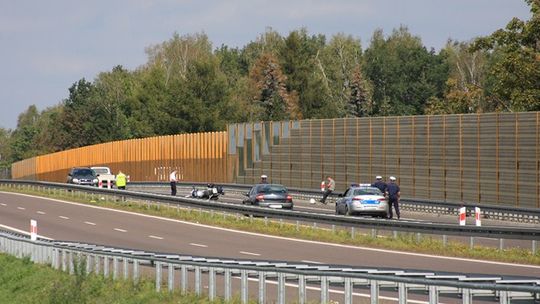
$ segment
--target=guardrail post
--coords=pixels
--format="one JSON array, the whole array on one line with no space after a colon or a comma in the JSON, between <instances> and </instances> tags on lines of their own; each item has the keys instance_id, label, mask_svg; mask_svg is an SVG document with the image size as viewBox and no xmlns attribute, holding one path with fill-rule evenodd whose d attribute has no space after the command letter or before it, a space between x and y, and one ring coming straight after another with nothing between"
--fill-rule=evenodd
<instances>
[{"instance_id":1,"label":"guardrail post","mask_svg":"<svg viewBox=\"0 0 540 304\"><path fill-rule=\"evenodd\" d=\"M439 302L439 294L437 286L431 285L429 287L429 303L432 304L438 304Z\"/></svg>"},{"instance_id":2,"label":"guardrail post","mask_svg":"<svg viewBox=\"0 0 540 304\"><path fill-rule=\"evenodd\" d=\"M139 276L139 260L135 259L133 261L133 280L136 284L138 282Z\"/></svg>"},{"instance_id":3,"label":"guardrail post","mask_svg":"<svg viewBox=\"0 0 540 304\"><path fill-rule=\"evenodd\" d=\"M280 304L284 304L286 303L285 292L286 294L285 285L285 274L280 272L279 274L278 272L278 303Z\"/></svg>"},{"instance_id":4,"label":"guardrail post","mask_svg":"<svg viewBox=\"0 0 540 304\"><path fill-rule=\"evenodd\" d=\"M200 296L201 294L201 267L199 266L195 266L195 292L197 296Z\"/></svg>"},{"instance_id":5,"label":"guardrail post","mask_svg":"<svg viewBox=\"0 0 540 304\"><path fill-rule=\"evenodd\" d=\"M263 271L259 271L258 275L259 283L259 291L258 295L259 297L258 302L261 303L265 303L266 301L266 283L265 278L266 280L265 274Z\"/></svg>"},{"instance_id":6,"label":"guardrail post","mask_svg":"<svg viewBox=\"0 0 540 304\"><path fill-rule=\"evenodd\" d=\"M87 274L91 273L92 269L92 257L91 255L87 255L86 258L86 272Z\"/></svg>"},{"instance_id":7,"label":"guardrail post","mask_svg":"<svg viewBox=\"0 0 540 304\"><path fill-rule=\"evenodd\" d=\"M243 269L243 270L240 271L241 275L241 302L242 304L246 304L248 301L248 278L247 271Z\"/></svg>"},{"instance_id":8,"label":"guardrail post","mask_svg":"<svg viewBox=\"0 0 540 304\"><path fill-rule=\"evenodd\" d=\"M174 290L174 265L171 263L169 263L168 266L168 290L169 292L173 292Z\"/></svg>"},{"instance_id":9,"label":"guardrail post","mask_svg":"<svg viewBox=\"0 0 540 304\"><path fill-rule=\"evenodd\" d=\"M67 255L65 250L60 250L62 262L62 271L65 272L67 271Z\"/></svg>"},{"instance_id":10,"label":"guardrail post","mask_svg":"<svg viewBox=\"0 0 540 304\"><path fill-rule=\"evenodd\" d=\"M188 284L187 270L187 266L186 265L182 265L181 268L181 291L184 295L186 293Z\"/></svg>"},{"instance_id":11,"label":"guardrail post","mask_svg":"<svg viewBox=\"0 0 540 304\"><path fill-rule=\"evenodd\" d=\"M298 278L298 290L299 300L299 304L305 304L306 300L306 282L305 275L299 275Z\"/></svg>"},{"instance_id":12,"label":"guardrail post","mask_svg":"<svg viewBox=\"0 0 540 304\"><path fill-rule=\"evenodd\" d=\"M474 237L471 236L470 239L470 248L471 250L474 249Z\"/></svg>"},{"instance_id":13,"label":"guardrail post","mask_svg":"<svg viewBox=\"0 0 540 304\"><path fill-rule=\"evenodd\" d=\"M370 294L371 304L378 304L379 302L379 285L378 281L374 280L369 280L370 284Z\"/></svg>"},{"instance_id":14,"label":"guardrail post","mask_svg":"<svg viewBox=\"0 0 540 304\"><path fill-rule=\"evenodd\" d=\"M103 263L104 261L103 268L103 275L106 279L109 275L109 257L105 255L104 257L103 255Z\"/></svg>"},{"instance_id":15,"label":"guardrail post","mask_svg":"<svg viewBox=\"0 0 540 304\"><path fill-rule=\"evenodd\" d=\"M76 262L74 252L70 251L68 251L68 256L69 270L69 274L73 275L74 273L75 264Z\"/></svg>"},{"instance_id":16,"label":"guardrail post","mask_svg":"<svg viewBox=\"0 0 540 304\"><path fill-rule=\"evenodd\" d=\"M502 251L504 248L504 239L500 238L499 241L499 251Z\"/></svg>"},{"instance_id":17,"label":"guardrail post","mask_svg":"<svg viewBox=\"0 0 540 304\"><path fill-rule=\"evenodd\" d=\"M351 227L351 239L354 239L355 237L355 227Z\"/></svg>"},{"instance_id":18,"label":"guardrail post","mask_svg":"<svg viewBox=\"0 0 540 304\"><path fill-rule=\"evenodd\" d=\"M353 291L352 284L352 279L348 277L344 278L344 303L347 304L352 304L352 289Z\"/></svg>"},{"instance_id":19,"label":"guardrail post","mask_svg":"<svg viewBox=\"0 0 540 304\"><path fill-rule=\"evenodd\" d=\"M321 303L327 303L328 301L328 279L325 275L320 278L321 282L321 296L320 294Z\"/></svg>"},{"instance_id":20,"label":"guardrail post","mask_svg":"<svg viewBox=\"0 0 540 304\"><path fill-rule=\"evenodd\" d=\"M162 271L162 267L161 262L155 262L155 287L157 292L160 292L161 288Z\"/></svg>"},{"instance_id":21,"label":"guardrail post","mask_svg":"<svg viewBox=\"0 0 540 304\"><path fill-rule=\"evenodd\" d=\"M401 282L399 282L398 285L398 303L401 304L406 304L407 302L407 288L405 283Z\"/></svg>"},{"instance_id":22,"label":"guardrail post","mask_svg":"<svg viewBox=\"0 0 540 304\"><path fill-rule=\"evenodd\" d=\"M537 250L537 242L536 240L532 240L532 245L531 250L533 255L535 255Z\"/></svg>"},{"instance_id":23,"label":"guardrail post","mask_svg":"<svg viewBox=\"0 0 540 304\"><path fill-rule=\"evenodd\" d=\"M210 267L209 270L209 289L208 293L209 299L210 301L214 301L216 296L216 271L214 267Z\"/></svg>"},{"instance_id":24,"label":"guardrail post","mask_svg":"<svg viewBox=\"0 0 540 304\"><path fill-rule=\"evenodd\" d=\"M472 304L472 297L471 290L469 289L462 289L462 303L465 304Z\"/></svg>"},{"instance_id":25,"label":"guardrail post","mask_svg":"<svg viewBox=\"0 0 540 304\"><path fill-rule=\"evenodd\" d=\"M124 279L128 279L129 277L129 262L127 257L123 257L123 277Z\"/></svg>"},{"instance_id":26,"label":"guardrail post","mask_svg":"<svg viewBox=\"0 0 540 304\"><path fill-rule=\"evenodd\" d=\"M118 258L119 257L115 256L113 258L113 280L117 280L118 276Z\"/></svg>"},{"instance_id":27,"label":"guardrail post","mask_svg":"<svg viewBox=\"0 0 540 304\"><path fill-rule=\"evenodd\" d=\"M224 297L226 301L230 301L231 299L231 271L228 267L226 270L225 268L224 281Z\"/></svg>"},{"instance_id":28,"label":"guardrail post","mask_svg":"<svg viewBox=\"0 0 540 304\"><path fill-rule=\"evenodd\" d=\"M94 255L94 262L95 274L98 275L100 274L100 265L101 261L100 261L101 259L99 255Z\"/></svg>"},{"instance_id":29,"label":"guardrail post","mask_svg":"<svg viewBox=\"0 0 540 304\"><path fill-rule=\"evenodd\" d=\"M443 235L442 238L443 247L446 247L448 242L448 237L447 235Z\"/></svg>"}]
</instances>

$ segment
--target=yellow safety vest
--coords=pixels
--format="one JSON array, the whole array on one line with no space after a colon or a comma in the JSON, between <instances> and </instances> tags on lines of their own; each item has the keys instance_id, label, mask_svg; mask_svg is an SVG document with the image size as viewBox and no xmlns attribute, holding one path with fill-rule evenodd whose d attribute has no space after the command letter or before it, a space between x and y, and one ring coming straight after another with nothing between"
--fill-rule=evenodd
<instances>
[{"instance_id":1,"label":"yellow safety vest","mask_svg":"<svg viewBox=\"0 0 540 304\"><path fill-rule=\"evenodd\" d=\"M126 175L122 173L121 173L116 176L116 185L117 187L121 187L126 186Z\"/></svg>"}]
</instances>

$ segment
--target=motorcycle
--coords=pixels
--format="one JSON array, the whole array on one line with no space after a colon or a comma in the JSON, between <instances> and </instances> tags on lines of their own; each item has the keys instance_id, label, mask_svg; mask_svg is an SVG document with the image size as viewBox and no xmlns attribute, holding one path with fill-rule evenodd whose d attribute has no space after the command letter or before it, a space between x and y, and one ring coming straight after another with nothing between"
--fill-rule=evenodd
<instances>
[{"instance_id":1,"label":"motorcycle","mask_svg":"<svg viewBox=\"0 0 540 304\"><path fill-rule=\"evenodd\" d=\"M189 195L185 197L212 200L217 200L220 196L225 194L223 187L214 185L212 184L208 184L206 190L198 189L194 186L192 188Z\"/></svg>"}]
</instances>

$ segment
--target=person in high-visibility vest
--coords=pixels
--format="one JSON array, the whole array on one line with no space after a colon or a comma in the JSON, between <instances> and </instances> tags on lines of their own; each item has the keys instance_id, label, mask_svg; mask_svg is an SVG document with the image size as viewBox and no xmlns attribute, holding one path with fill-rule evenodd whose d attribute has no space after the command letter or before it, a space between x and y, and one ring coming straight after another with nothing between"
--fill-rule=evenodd
<instances>
[{"instance_id":1,"label":"person in high-visibility vest","mask_svg":"<svg viewBox=\"0 0 540 304\"><path fill-rule=\"evenodd\" d=\"M117 188L121 190L125 190L126 188L127 178L125 174L121 171L120 170L116 177L116 184Z\"/></svg>"}]
</instances>

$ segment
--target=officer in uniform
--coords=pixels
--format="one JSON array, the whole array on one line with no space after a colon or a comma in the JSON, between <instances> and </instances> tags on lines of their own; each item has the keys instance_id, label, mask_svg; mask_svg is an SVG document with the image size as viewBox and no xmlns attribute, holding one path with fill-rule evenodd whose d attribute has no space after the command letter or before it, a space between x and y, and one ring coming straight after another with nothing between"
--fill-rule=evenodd
<instances>
[{"instance_id":1,"label":"officer in uniform","mask_svg":"<svg viewBox=\"0 0 540 304\"><path fill-rule=\"evenodd\" d=\"M384 195L386 193L387 185L382 179L382 176L376 176L376 181L370 185L373 187L374 187L378 188Z\"/></svg>"},{"instance_id":2,"label":"officer in uniform","mask_svg":"<svg viewBox=\"0 0 540 304\"><path fill-rule=\"evenodd\" d=\"M387 190L389 202L389 219L393 219L393 216L392 205L396 211L397 219L400 219L399 201L400 199L400 188L397 184L396 182L396 178L394 176L390 176L390 181L388 185L387 186Z\"/></svg>"},{"instance_id":3,"label":"officer in uniform","mask_svg":"<svg viewBox=\"0 0 540 304\"><path fill-rule=\"evenodd\" d=\"M125 190L126 188L126 184L127 178L125 174L121 171L120 170L116 177L116 184L117 188L121 190Z\"/></svg>"}]
</instances>

